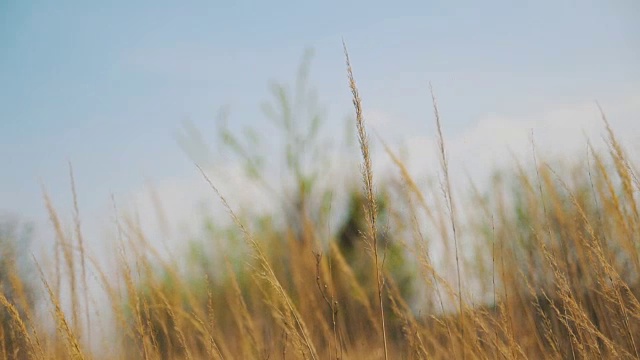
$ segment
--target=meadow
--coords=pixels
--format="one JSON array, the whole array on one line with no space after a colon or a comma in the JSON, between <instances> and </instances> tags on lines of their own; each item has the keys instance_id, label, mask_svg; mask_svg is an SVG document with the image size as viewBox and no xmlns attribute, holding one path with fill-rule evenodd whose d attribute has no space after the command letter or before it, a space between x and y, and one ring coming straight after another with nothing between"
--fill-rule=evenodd
<instances>
[{"instance_id":1,"label":"meadow","mask_svg":"<svg viewBox=\"0 0 640 360\"><path fill-rule=\"evenodd\" d=\"M431 93L440 167L432 170L439 180L426 184L414 178L399 155L380 138L370 136L358 87L346 49L347 83L354 106L353 128L360 163L351 170L355 185L346 190L345 205L337 223L330 223L336 216L335 184L323 177L320 120L314 116L304 117L305 64L293 96L283 87L274 87L275 104L267 110L284 136L283 155L293 185L272 215L258 217L228 204L234 193L222 193L197 161L193 168L211 188L211 200L224 207L232 223L224 226L204 218L205 237L182 256L162 257L134 217L118 216L113 240L117 271L107 270L85 246L73 174L69 176L75 206L72 226L66 226L47 194L43 194L56 241L50 265L29 257L35 277L25 277L16 259L19 230L3 231L0 264L0 355L2 359L597 359L640 359L640 245L639 174L602 113L602 124L609 151L599 151L587 141L583 159L559 168L536 156L535 138L531 139L531 162L514 164L495 175L487 188L471 185L462 192L454 191L446 143L433 89ZM280 186L263 177L263 158L251 151L251 139L221 128L220 137L241 162L252 180L267 188ZM374 173L370 141L379 140L397 170L392 176ZM101 309L88 290L92 286L100 288L108 305ZM198 139L182 138L187 144Z\"/></svg>"}]
</instances>

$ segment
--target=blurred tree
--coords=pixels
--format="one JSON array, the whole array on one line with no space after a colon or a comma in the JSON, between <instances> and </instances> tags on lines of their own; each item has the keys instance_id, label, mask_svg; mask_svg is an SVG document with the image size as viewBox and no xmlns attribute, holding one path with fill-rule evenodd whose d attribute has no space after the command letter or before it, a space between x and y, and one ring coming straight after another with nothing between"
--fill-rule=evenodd
<instances>
[{"instance_id":1,"label":"blurred tree","mask_svg":"<svg viewBox=\"0 0 640 360\"><path fill-rule=\"evenodd\" d=\"M335 241L357 280L370 293L364 294L373 303L376 295L371 260L365 249L366 218L364 210L366 198L355 180L345 186L329 175L330 171L344 163L336 164L335 158L344 161L350 141L345 141L346 148L341 148L334 133L322 133L325 112L318 104L316 92L309 85L309 72L312 53L308 50L304 56L293 87L274 82L271 86L272 101L263 105L263 111L282 138L269 157L260 131L248 127L238 133L229 128L226 121L227 113L223 111L218 134L225 150L229 150L233 159L241 164L247 176L266 192L275 206L275 211L267 219L234 209L251 228L264 247L278 279L300 307L309 306L309 298L320 298L315 287L316 265L313 252L320 251L332 256L328 242ZM166 302L189 313L196 310L193 306L198 303L206 307L207 288L214 294L227 294L216 300L224 303L238 301L228 294L238 293L251 311L266 310L260 301L250 267L243 266L250 261L245 252L236 251L234 244L242 244L237 226L233 223L230 228L219 228L214 219L205 219L203 238L219 246L191 246L190 262L195 267L188 277L195 279L205 273L211 282L206 284L188 280L188 287L174 289L169 276L153 274L164 280L156 283L148 278L139 283L140 298L151 310L143 316L161 350L175 349L180 340L173 330L176 321L169 312ZM385 257L385 275L392 279L404 299L412 298L415 272L405 260L407 251L384 228L390 213L385 184L378 195L379 217L379 246ZM215 163L206 159L210 154L199 131L190 125L177 138L190 157L201 165ZM352 308L357 313L360 300L355 300L348 284L338 285L336 297L346 317ZM239 320L234 319L227 310L218 313L217 323L229 332L246 333ZM340 224L337 232L323 232L331 218L343 210L333 204L337 194L345 194L346 215L337 220ZM223 261L220 250L233 262L229 266L230 272L224 272L220 265ZM346 325L351 331L364 331L360 323L348 321ZM184 301L181 292L189 292L193 302ZM357 163L353 161L353 179L358 179ZM235 279L221 279L216 274L234 275ZM236 268L236 253L241 253L240 267ZM268 170L281 169L276 178ZM387 310L386 315L393 318L393 311ZM391 305L385 297L385 307Z\"/></svg>"},{"instance_id":2,"label":"blurred tree","mask_svg":"<svg viewBox=\"0 0 640 360\"><path fill-rule=\"evenodd\" d=\"M369 251L365 239L368 229L365 209L367 200L365 194L356 188L349 193L348 211L336 236L336 240L340 250L355 272L358 280L371 290L371 298L375 297L375 286L373 282L371 256L365 252ZM416 271L407 260L407 253L393 234L386 230L389 216L391 211L386 187L382 185L376 201L378 209L378 245L383 256L385 271L394 281L402 298L406 301L411 302L415 294L415 281ZM385 313L390 316L393 312L389 310Z\"/></svg>"}]
</instances>

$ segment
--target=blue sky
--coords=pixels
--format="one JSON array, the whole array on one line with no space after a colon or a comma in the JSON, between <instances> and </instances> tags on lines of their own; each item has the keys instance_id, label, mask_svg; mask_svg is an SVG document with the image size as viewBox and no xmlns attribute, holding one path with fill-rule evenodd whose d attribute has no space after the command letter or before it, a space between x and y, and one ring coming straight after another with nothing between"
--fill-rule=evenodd
<instances>
[{"instance_id":1,"label":"blue sky","mask_svg":"<svg viewBox=\"0 0 640 360\"><path fill-rule=\"evenodd\" d=\"M67 161L73 162L82 208L90 214L108 203L111 192L121 195L139 190L148 178L157 181L193 176L194 168L172 137L185 119L195 122L214 142L215 116L221 106L230 104L232 125L267 127L258 105L268 98L268 80L291 80L305 48L315 49L311 78L328 110L328 127L344 128L341 122L351 111L344 66L341 38L348 44L366 110L387 118L384 122L402 136L403 129L428 135L431 130L428 81L435 86L448 135L462 134L488 115L520 118L570 104L600 101L607 106L640 95L640 5L635 1L537 1L526 4L511 2L386 1L258 2L132 2L1 1L0 5L0 210L37 222L44 217L39 181L46 185L56 204L68 211L70 202ZM620 111L620 117L639 115Z\"/></svg>"}]
</instances>

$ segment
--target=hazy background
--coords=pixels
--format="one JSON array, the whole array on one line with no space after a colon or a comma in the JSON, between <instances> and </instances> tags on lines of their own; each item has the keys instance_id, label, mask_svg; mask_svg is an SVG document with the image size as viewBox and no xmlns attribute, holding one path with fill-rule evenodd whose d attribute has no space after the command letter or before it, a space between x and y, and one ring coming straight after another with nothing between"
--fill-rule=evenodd
<instances>
[{"instance_id":1,"label":"hazy background","mask_svg":"<svg viewBox=\"0 0 640 360\"><path fill-rule=\"evenodd\" d=\"M347 41L369 125L378 130L396 148L405 148L412 169L427 174L434 163L433 119L427 82L433 82L453 163L477 177L487 176L491 168L511 159L507 149L526 157L531 132L542 151L569 153L585 150L584 133L597 140L603 131L595 101L602 105L617 133L633 153L640 149L640 3L632 1L538 1L520 5L510 2L405 1L396 3L372 1L324 1L314 5L297 2L210 2L184 3L111 1L108 5L65 1L0 1L0 211L35 223L37 240L53 240L43 205L40 183L44 184L61 213L70 213L72 204L67 162L73 163L85 231L94 236L110 226L111 193L121 205L137 201L142 218L152 217L145 186L153 182L172 220L193 222L197 202L209 193L198 172L174 139L184 120L192 121L215 149L216 114L222 106L229 105L229 126L237 130L247 126L257 127L267 139L276 134L261 112L260 103L269 98L269 80L292 81L305 48L315 50L310 78L327 110L326 130L343 136L346 118L352 113L341 40ZM235 164L218 155L213 163L234 178ZM374 157L383 170L386 157Z\"/></svg>"}]
</instances>

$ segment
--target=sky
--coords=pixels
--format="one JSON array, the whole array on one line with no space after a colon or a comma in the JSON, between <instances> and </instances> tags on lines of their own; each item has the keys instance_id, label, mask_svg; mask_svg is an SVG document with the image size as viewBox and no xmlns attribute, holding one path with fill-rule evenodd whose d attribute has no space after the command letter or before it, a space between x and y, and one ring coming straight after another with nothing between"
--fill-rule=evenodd
<instances>
[{"instance_id":1,"label":"sky","mask_svg":"<svg viewBox=\"0 0 640 360\"><path fill-rule=\"evenodd\" d=\"M205 192L201 177L174 137L186 119L194 123L215 147L216 116L222 106L229 106L231 128L237 130L247 126L257 127L266 138L276 136L259 107L269 96L269 81L292 82L305 49L314 49L310 78L327 110L326 128L343 130L345 118L353 114L347 85L342 40L347 44L369 124L395 145L406 147L416 170L425 167L432 156L434 130L428 82L434 87L453 159L482 170L508 157L506 147L524 150L531 130L543 149L571 150L583 142L583 131L597 136L602 129L595 101L600 102L617 132L632 146L640 137L640 4L632 0L595 1L477 2L426 1L218 2L125 2L21 1L3 0L0 6L0 211L37 224L40 236L49 236L40 185L44 185L54 204L65 214L72 210L68 163L73 165L80 206L87 226L97 229L112 196L124 202L144 196L146 183L153 182L176 215L192 214L188 210Z\"/></svg>"}]
</instances>

